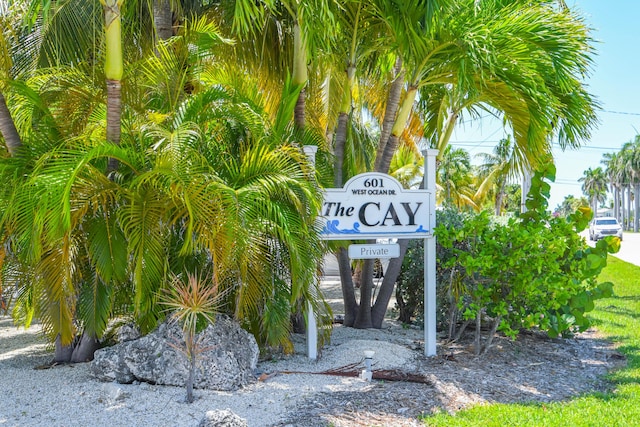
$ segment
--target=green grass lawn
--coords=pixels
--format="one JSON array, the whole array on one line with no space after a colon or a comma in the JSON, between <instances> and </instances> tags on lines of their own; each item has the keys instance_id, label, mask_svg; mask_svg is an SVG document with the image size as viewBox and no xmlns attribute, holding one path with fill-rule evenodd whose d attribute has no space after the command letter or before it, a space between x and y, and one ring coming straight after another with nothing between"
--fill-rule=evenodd
<instances>
[{"instance_id":1,"label":"green grass lawn","mask_svg":"<svg viewBox=\"0 0 640 427\"><path fill-rule=\"evenodd\" d=\"M569 401L549 404L496 404L477 407L460 412L452 416L444 413L425 418L424 423L429 426L594 426L640 426L640 268L609 256L607 266L600 277L601 281L613 281L615 295L611 298L597 301L596 309L589 314L596 328L619 345L618 350L628 358L627 368L611 373L609 377L613 384L614 391L606 394L598 393L581 396Z\"/></svg>"}]
</instances>

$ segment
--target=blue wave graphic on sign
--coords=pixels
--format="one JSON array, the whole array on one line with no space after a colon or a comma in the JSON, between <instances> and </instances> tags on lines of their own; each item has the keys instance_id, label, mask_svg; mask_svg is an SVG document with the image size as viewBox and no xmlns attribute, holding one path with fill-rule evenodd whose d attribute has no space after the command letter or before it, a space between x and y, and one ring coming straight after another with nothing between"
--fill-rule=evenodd
<instances>
[{"instance_id":1,"label":"blue wave graphic on sign","mask_svg":"<svg viewBox=\"0 0 640 427\"><path fill-rule=\"evenodd\" d=\"M361 234L360 225L358 222L355 222L352 229L339 229L340 221L338 220L331 220L326 222L326 225L321 229L321 234L330 235L346 235ZM407 234L409 235L417 233L428 233L428 230L424 228L424 227L421 223L416 230L412 232L413 231L400 232L396 231L392 234ZM380 235L382 236L390 234L388 231L381 231L379 232L367 232L367 235Z\"/></svg>"},{"instance_id":2,"label":"blue wave graphic on sign","mask_svg":"<svg viewBox=\"0 0 640 427\"><path fill-rule=\"evenodd\" d=\"M362 232L359 229L360 224L355 222L352 229L342 229L342 230L338 228L340 221L338 220L333 220L331 221L327 221L326 226L322 228L321 234L358 234Z\"/></svg>"}]
</instances>

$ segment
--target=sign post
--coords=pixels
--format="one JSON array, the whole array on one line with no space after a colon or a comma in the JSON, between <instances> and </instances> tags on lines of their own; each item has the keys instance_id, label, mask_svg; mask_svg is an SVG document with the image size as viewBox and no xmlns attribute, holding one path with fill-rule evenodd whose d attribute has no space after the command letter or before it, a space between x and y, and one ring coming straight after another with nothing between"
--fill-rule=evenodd
<instances>
[{"instance_id":1,"label":"sign post","mask_svg":"<svg viewBox=\"0 0 640 427\"><path fill-rule=\"evenodd\" d=\"M424 239L424 335L425 343L424 354L427 356L436 356L436 237L432 234L436 224L435 209L431 209L429 216L429 229L432 233ZM424 187L429 192L430 206L435 207L436 181L436 157L439 151L435 149L429 149L422 152L424 159Z\"/></svg>"},{"instance_id":2,"label":"sign post","mask_svg":"<svg viewBox=\"0 0 640 427\"><path fill-rule=\"evenodd\" d=\"M316 360L318 356L318 332L317 321L311 301L307 301L306 335L307 347L307 355L309 359ZM303 149L311 165L315 166L315 155L317 151L317 146L304 145Z\"/></svg>"}]
</instances>

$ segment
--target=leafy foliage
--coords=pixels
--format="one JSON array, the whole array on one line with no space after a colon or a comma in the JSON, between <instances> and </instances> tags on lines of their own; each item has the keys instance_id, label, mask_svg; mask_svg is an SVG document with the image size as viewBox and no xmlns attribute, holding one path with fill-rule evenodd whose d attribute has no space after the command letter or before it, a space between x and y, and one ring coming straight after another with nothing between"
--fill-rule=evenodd
<instances>
[{"instance_id":1,"label":"leafy foliage","mask_svg":"<svg viewBox=\"0 0 640 427\"><path fill-rule=\"evenodd\" d=\"M15 313L25 325L35 316L41 319L52 340L59 337L64 345L71 344L79 332L101 337L110 318L120 315L132 316L145 332L153 328L164 315L157 300L163 289L171 286L171 276L197 270L216 277L222 290L232 290L226 295L227 311L250 328L261 345L291 349L289 316L296 301L303 297L313 301L313 310L327 312L317 292L316 263L324 251L313 222L319 208L319 189L292 127L276 120L287 121L291 114L265 111L255 87L247 83L244 89L218 84L183 99L173 111L140 116L127 112L130 121L124 132L121 147L106 143L102 134L89 130L79 137L52 138L45 126L42 138L36 128L25 142L27 149L23 157L4 158L0 163L2 178L12 184L1 191L3 211L0 226L9 270L29 272L18 283ZM47 119L64 122L57 105L42 103ZM110 180L104 173L108 157L117 159L120 166ZM286 87L281 98L287 99L296 89ZM300 139L315 140L311 129ZM282 109L292 108L288 102L283 102Z\"/></svg>"},{"instance_id":2,"label":"leafy foliage","mask_svg":"<svg viewBox=\"0 0 640 427\"><path fill-rule=\"evenodd\" d=\"M594 308L594 300L612 295L612 283L597 283L597 276L606 265L607 252L616 252L620 241L613 237L601 241L594 247L589 247L577 233L585 228L591 216L590 211L580 210L565 218L553 217L546 212L548 185L544 178L553 178L554 171L552 166L535 174L527 202L528 212L505 223L496 222L487 212L459 214L458 220L441 223L435 231L440 248L438 254L440 295L446 295L459 312L462 319L479 321L489 317L494 328L514 338L520 330L536 328L545 331L553 338L589 327L589 319L584 315ZM449 318L451 323L458 320L458 316ZM410 279L410 275L403 271L403 277Z\"/></svg>"},{"instance_id":3,"label":"leafy foliage","mask_svg":"<svg viewBox=\"0 0 640 427\"><path fill-rule=\"evenodd\" d=\"M328 149L336 119L335 104L352 118L365 114L379 120L381 168L385 173L400 138L410 145L419 140L424 121L411 114L415 98L430 99L418 90L440 92L440 102L428 104L437 123L426 136L440 147L449 137L433 141L434 133L450 134L459 112L476 105L503 112L519 148L518 164L526 166L549 150L548 132L555 131L563 147L589 135L595 104L578 79L589 70L591 46L587 28L578 17L542 3L462 0L453 2L332 2L316 1L161 2L109 1L122 6L122 115L105 106L103 61L111 50L104 47L103 11L99 3L76 0L10 2L12 8L24 3L24 26L11 38L2 71L12 81L2 86L25 144L22 155L0 163L0 176L7 185L0 192L1 238L11 272L27 272L19 283L17 312L26 323L37 313L51 334L70 344L76 335L76 327L99 337L109 316L131 314L146 331L162 316L157 303L157 294L171 283L172 274L198 270L216 277L221 287L234 289L226 307L257 335L261 345L288 347L288 312L305 297L317 312L327 312L318 300L316 266L324 249L317 238L314 221L318 208L318 183L330 182L334 150ZM345 133L345 175L371 168L377 131L353 119ZM156 44L151 9L160 3L171 6L177 34ZM449 171L462 179L448 186L458 205L470 204L471 184L465 171ZM315 176L299 147L310 142L320 146ZM215 21L240 35L234 44L221 35ZM307 96L311 119L305 124L300 94ZM451 127L444 128L440 120L451 112ZM383 285L389 290L395 281L388 275ZM115 161L105 178L107 159ZM104 144L105 137L121 147ZM388 100L382 99L393 81ZM105 115L111 118L105 133Z\"/></svg>"}]
</instances>

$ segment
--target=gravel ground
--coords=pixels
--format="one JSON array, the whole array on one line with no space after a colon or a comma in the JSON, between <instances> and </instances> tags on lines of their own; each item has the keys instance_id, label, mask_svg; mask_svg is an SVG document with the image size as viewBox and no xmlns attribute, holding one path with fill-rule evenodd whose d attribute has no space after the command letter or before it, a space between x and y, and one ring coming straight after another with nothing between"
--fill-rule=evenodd
<instances>
[{"instance_id":1,"label":"gravel ground","mask_svg":"<svg viewBox=\"0 0 640 427\"><path fill-rule=\"evenodd\" d=\"M311 396L319 393L366 392L373 384L356 377L314 374L322 371L339 369L348 365L357 370L362 369L363 350L375 350L374 369L393 369L408 366L419 352L404 345L412 342L421 331L408 330L396 337L399 343L380 340L388 335L388 330L370 330L360 331L336 326L331 344L324 348L320 361L311 361L303 355L305 344L304 337L296 337L296 354L282 359L261 362L257 369L269 375L268 379L256 383L234 393L196 390L196 401L191 404L184 403L185 390L178 387L159 386L142 383L129 385L99 382L92 378L88 370L88 364L63 365L45 369L37 369L50 362L52 355L36 326L28 330L14 327L9 317L1 317L0 322L0 425L7 426L196 426L207 411L228 408L249 422L251 427L280 425Z\"/></svg>"},{"instance_id":2,"label":"gravel ground","mask_svg":"<svg viewBox=\"0 0 640 427\"><path fill-rule=\"evenodd\" d=\"M246 420L251 427L274 426L301 427L420 426L419 415L442 411L453 412L472 406L496 402L547 402L564 400L583 393L611 390L604 374L627 364L624 356L617 352L614 345L598 336L597 331L589 331L568 340L552 340L541 334L522 334L516 342L496 335L492 349L481 359L473 355L471 334L457 343L438 342L438 356L430 358L423 357L423 331L403 326L388 319L381 330L358 330L335 325L330 342L322 350L319 360L311 361L305 355L306 342L304 336L294 336L295 355L260 361L257 374L264 379L233 393L202 390L195 390L196 402L184 404L185 390L179 387L159 386L144 383L128 385L98 382L90 375L88 364L63 365L39 370L52 359L52 352L40 335L37 325L28 330L14 327L9 317L0 317L0 427L29 426L177 426L197 426L207 411L229 409ZM374 374L389 374L404 381L365 381L355 376L363 367L364 350L374 350ZM325 295L337 315L342 312L339 281L332 279L323 282ZM404 374L411 374L420 381L408 381Z\"/></svg>"}]
</instances>

